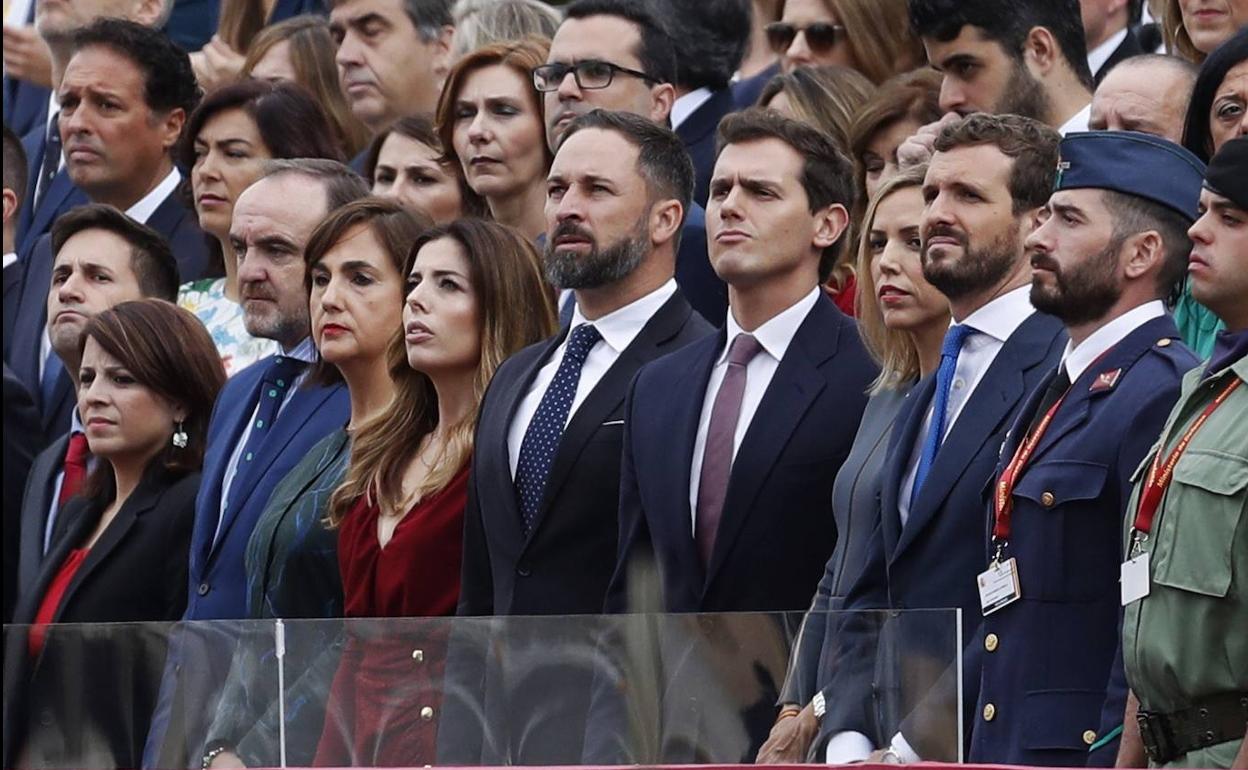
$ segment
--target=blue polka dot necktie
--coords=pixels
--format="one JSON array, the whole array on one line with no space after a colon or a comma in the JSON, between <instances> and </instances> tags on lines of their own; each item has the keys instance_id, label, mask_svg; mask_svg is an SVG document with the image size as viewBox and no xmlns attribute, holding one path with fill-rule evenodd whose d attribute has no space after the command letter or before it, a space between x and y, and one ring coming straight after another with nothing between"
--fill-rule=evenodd
<instances>
[{"instance_id":1,"label":"blue polka dot necktie","mask_svg":"<svg viewBox=\"0 0 1248 770\"><path fill-rule=\"evenodd\" d=\"M547 479L565 427L577 389L583 366L590 351L602 336L593 325L582 324L571 331L562 360L553 379L542 398L522 440L514 481L525 535L530 531L541 504Z\"/></svg>"},{"instance_id":2,"label":"blue polka dot necktie","mask_svg":"<svg viewBox=\"0 0 1248 770\"><path fill-rule=\"evenodd\" d=\"M954 324L947 332L942 344L941 357L936 376L936 388L933 398L933 410L928 432L925 437L913 485L910 504L912 509L922 486L934 462L938 450L942 443L945 432L950 394L956 369L957 360L964 340L976 330L963 324Z\"/></svg>"},{"instance_id":3,"label":"blue polka dot necktie","mask_svg":"<svg viewBox=\"0 0 1248 770\"><path fill-rule=\"evenodd\" d=\"M277 417L288 391L307 364L299 359L279 355L275 356L259 386L259 398L247 439L239 456L238 463L227 498L227 505L233 505L233 496L241 478L248 476L248 468L255 461Z\"/></svg>"}]
</instances>

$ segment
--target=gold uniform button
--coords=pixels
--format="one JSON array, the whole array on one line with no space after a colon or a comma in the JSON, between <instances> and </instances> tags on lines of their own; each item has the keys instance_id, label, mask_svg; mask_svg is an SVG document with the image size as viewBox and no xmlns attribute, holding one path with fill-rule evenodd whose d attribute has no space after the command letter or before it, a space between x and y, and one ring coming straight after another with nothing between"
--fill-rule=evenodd
<instances>
[{"instance_id":1,"label":"gold uniform button","mask_svg":"<svg viewBox=\"0 0 1248 770\"><path fill-rule=\"evenodd\" d=\"M1083 733L1082 737L1084 742L1089 746L1095 743L1097 736L1094 730L1088 730Z\"/></svg>"},{"instance_id":2,"label":"gold uniform button","mask_svg":"<svg viewBox=\"0 0 1248 770\"><path fill-rule=\"evenodd\" d=\"M995 705L991 703L984 705L983 712L983 717L985 721L991 721L995 718L996 712Z\"/></svg>"},{"instance_id":3,"label":"gold uniform button","mask_svg":"<svg viewBox=\"0 0 1248 770\"><path fill-rule=\"evenodd\" d=\"M1046 491L1041 495L1040 502L1044 507L1049 508L1053 506L1055 502L1055 496L1050 492Z\"/></svg>"},{"instance_id":4,"label":"gold uniform button","mask_svg":"<svg viewBox=\"0 0 1248 770\"><path fill-rule=\"evenodd\" d=\"M423 650L419 649L414 649L411 655L412 659L417 663L423 663L424 657Z\"/></svg>"},{"instance_id":5,"label":"gold uniform button","mask_svg":"<svg viewBox=\"0 0 1248 770\"><path fill-rule=\"evenodd\" d=\"M990 632L985 638L984 645L986 651L990 653L995 651L998 647L999 639L997 635Z\"/></svg>"},{"instance_id":6,"label":"gold uniform button","mask_svg":"<svg viewBox=\"0 0 1248 770\"><path fill-rule=\"evenodd\" d=\"M1156 343L1158 347L1168 347L1173 341L1169 338L1162 338Z\"/></svg>"},{"instance_id":7,"label":"gold uniform button","mask_svg":"<svg viewBox=\"0 0 1248 770\"><path fill-rule=\"evenodd\" d=\"M424 721L431 721L434 716L434 710L431 706L426 706L421 708L420 712L420 718Z\"/></svg>"}]
</instances>

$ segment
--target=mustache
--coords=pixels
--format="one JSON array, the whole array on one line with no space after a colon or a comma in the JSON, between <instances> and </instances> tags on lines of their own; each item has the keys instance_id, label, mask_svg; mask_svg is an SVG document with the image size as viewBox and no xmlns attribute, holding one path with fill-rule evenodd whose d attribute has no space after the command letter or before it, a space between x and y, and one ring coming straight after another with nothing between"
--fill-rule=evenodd
<instances>
[{"instance_id":1,"label":"mustache","mask_svg":"<svg viewBox=\"0 0 1248 770\"><path fill-rule=\"evenodd\" d=\"M1048 255L1041 252L1034 252L1030 255L1029 260L1031 267L1047 270L1059 275L1061 274L1060 265Z\"/></svg>"},{"instance_id":2,"label":"mustache","mask_svg":"<svg viewBox=\"0 0 1248 770\"><path fill-rule=\"evenodd\" d=\"M240 294L243 300L253 299L276 300L277 296L265 282L244 282L241 287Z\"/></svg>"},{"instance_id":3,"label":"mustache","mask_svg":"<svg viewBox=\"0 0 1248 770\"><path fill-rule=\"evenodd\" d=\"M563 237L574 236L585 240L596 246L596 242L591 233L579 226L575 221L570 220L566 220L558 224L549 236L549 242L553 248L557 246L556 241Z\"/></svg>"},{"instance_id":4,"label":"mustache","mask_svg":"<svg viewBox=\"0 0 1248 770\"><path fill-rule=\"evenodd\" d=\"M934 224L925 229L922 234L922 238L925 242L937 237L950 237L955 239L965 248L968 244L968 238L966 234L953 226L941 224Z\"/></svg>"}]
</instances>

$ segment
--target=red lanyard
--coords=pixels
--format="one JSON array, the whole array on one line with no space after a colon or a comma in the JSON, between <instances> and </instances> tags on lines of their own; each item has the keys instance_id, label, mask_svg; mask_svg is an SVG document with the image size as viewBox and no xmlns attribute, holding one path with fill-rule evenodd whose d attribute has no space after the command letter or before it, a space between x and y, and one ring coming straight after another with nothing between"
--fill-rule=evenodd
<instances>
[{"instance_id":1,"label":"red lanyard","mask_svg":"<svg viewBox=\"0 0 1248 770\"><path fill-rule=\"evenodd\" d=\"M1035 429L1020 443L1011 461L1004 470L996 486L995 503L995 522L993 530L993 540L999 544L1003 544L1009 540L1011 529L1012 497L1014 488L1020 474L1048 429L1070 389L1069 389L1051 406Z\"/></svg>"},{"instance_id":2,"label":"red lanyard","mask_svg":"<svg viewBox=\"0 0 1248 770\"><path fill-rule=\"evenodd\" d=\"M1154 457L1148 476L1140 494L1138 508L1133 527L1135 532L1145 534L1150 533L1154 517L1162 499L1172 479L1173 470L1179 459L1195 435L1213 413L1230 395L1241 382L1240 377L1232 377L1228 384L1203 411L1187 430L1163 463L1160 449Z\"/></svg>"}]
</instances>

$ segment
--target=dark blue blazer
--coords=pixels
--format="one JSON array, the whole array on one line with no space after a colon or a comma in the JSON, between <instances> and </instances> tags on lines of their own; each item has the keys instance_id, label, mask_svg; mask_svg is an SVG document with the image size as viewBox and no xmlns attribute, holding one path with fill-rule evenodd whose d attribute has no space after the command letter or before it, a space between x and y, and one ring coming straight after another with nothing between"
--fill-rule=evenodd
<instances>
[{"instance_id":1,"label":"dark blue blazer","mask_svg":"<svg viewBox=\"0 0 1248 770\"><path fill-rule=\"evenodd\" d=\"M682 292L691 306L714 327L724 326L728 307L728 293L727 286L714 271L709 260L705 219L706 213L703 207L695 202L691 204L682 228L675 267L675 278Z\"/></svg>"},{"instance_id":2,"label":"dark blue blazer","mask_svg":"<svg viewBox=\"0 0 1248 770\"><path fill-rule=\"evenodd\" d=\"M188 52L197 51L207 43L218 28L221 0L177 0L172 13L165 27L165 31L173 41ZM326 3L321 0L277 0L265 26L269 26L300 14L315 14L323 16L327 14Z\"/></svg>"},{"instance_id":3,"label":"dark blue blazer","mask_svg":"<svg viewBox=\"0 0 1248 770\"><path fill-rule=\"evenodd\" d=\"M711 369L726 343L723 330L642 367L632 386L626 408L621 480L619 561L608 592L606 609L610 612L628 611L628 564L637 557L654 556L661 579L664 609L669 612L708 612L804 610L835 544L836 532L830 504L833 479L848 453L867 401L866 390L878 371L864 350L853 322L821 295L797 332L764 395L736 455L709 569L702 566L692 533L689 493L693 448Z\"/></svg>"},{"instance_id":4,"label":"dark blue blazer","mask_svg":"<svg viewBox=\"0 0 1248 770\"><path fill-rule=\"evenodd\" d=\"M722 118L737 109L732 88L725 87L716 91L680 124L675 130L690 156L695 170L695 182L693 199L704 208L708 200L709 185L716 159L716 130Z\"/></svg>"},{"instance_id":5,"label":"dark blue blazer","mask_svg":"<svg viewBox=\"0 0 1248 770\"><path fill-rule=\"evenodd\" d=\"M736 109L741 110L756 105L766 84L774 77L780 73L780 65L778 61L772 65L756 75L743 79L732 84L733 95Z\"/></svg>"},{"instance_id":6,"label":"dark blue blazer","mask_svg":"<svg viewBox=\"0 0 1248 770\"><path fill-rule=\"evenodd\" d=\"M5 124L19 137L25 136L28 132L37 127L41 129L46 121L46 113L50 95L50 89L22 80L6 76L3 79L4 117Z\"/></svg>"},{"instance_id":7,"label":"dark blue blazer","mask_svg":"<svg viewBox=\"0 0 1248 770\"><path fill-rule=\"evenodd\" d=\"M1172 318L1164 316L1146 322L1124 338L1076 380L1015 485L1009 543L1003 556L1017 559L1022 599L982 619L984 634L995 635L992 653L980 642L982 664L977 715L991 702L997 712L993 721L974 720L970 763L1081 766L1088 760L1089 745L1099 739L1103 706L1121 725L1126 688L1106 693L1120 633L1119 571L1124 514L1133 486L1132 477L1160 432L1179 394L1182 375L1199 363L1183 344ZM1006 438L994 477L999 478L1035 418L1055 369L1030 395ZM1113 765L1118 741L1098 746L1099 765ZM984 550L980 562L986 564L991 554Z\"/></svg>"},{"instance_id":8,"label":"dark blue blazer","mask_svg":"<svg viewBox=\"0 0 1248 770\"><path fill-rule=\"evenodd\" d=\"M948 615L920 614L902 618L894 625L894 638L904 646L899 658L951 661L951 651L963 649L981 619L975 576L984 570L985 496L1004 436L1024 399L1058 363L1067 338L1059 320L1037 312L1024 321L1005 343L946 436L921 493L912 502L904 529L898 511L898 493L935 389L935 376L929 376L912 390L895 423L888 457L882 470L881 523L871 537L863 570L846 595L844 611L961 608L965 632L961 640L951 637L953 627ZM821 673L820 684L829 705L815 746L822 746L831 735L848 730L859 731L884 746L921 698L930 697L912 674L885 671L886 662L877 667L878 635L870 617L861 612L847 616L829 643L839 644L836 671ZM921 757L932 759L956 758L956 748L947 729L935 730L921 719L926 714L938 722L954 708L953 701L918 710L914 722L899 727ZM979 679L974 660L964 662L964 708L968 735ZM948 683L931 697L952 696L957 690Z\"/></svg>"},{"instance_id":9,"label":"dark blue blazer","mask_svg":"<svg viewBox=\"0 0 1248 770\"><path fill-rule=\"evenodd\" d=\"M72 183L66 168L61 168L49 184L48 191L37 208L34 204L37 179L42 165L46 143L45 127L47 108L46 100L34 125L23 137L22 142L28 163L28 177L26 190L18 220L15 245L20 259L27 260L39 238L49 232L54 221L63 213L76 206L88 202L86 195Z\"/></svg>"}]
</instances>

